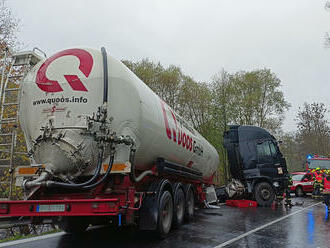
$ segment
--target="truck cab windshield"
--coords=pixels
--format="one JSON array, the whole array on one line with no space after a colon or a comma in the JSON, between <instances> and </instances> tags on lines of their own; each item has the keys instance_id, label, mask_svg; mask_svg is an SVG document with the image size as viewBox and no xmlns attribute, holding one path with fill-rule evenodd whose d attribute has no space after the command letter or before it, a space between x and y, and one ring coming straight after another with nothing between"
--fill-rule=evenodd
<instances>
[{"instance_id":1,"label":"truck cab windshield","mask_svg":"<svg viewBox=\"0 0 330 248\"><path fill-rule=\"evenodd\" d=\"M257 153L259 162L265 162L269 160L272 161L273 159L278 157L278 148L273 141L267 140L266 141L260 142L257 143Z\"/></svg>"}]
</instances>

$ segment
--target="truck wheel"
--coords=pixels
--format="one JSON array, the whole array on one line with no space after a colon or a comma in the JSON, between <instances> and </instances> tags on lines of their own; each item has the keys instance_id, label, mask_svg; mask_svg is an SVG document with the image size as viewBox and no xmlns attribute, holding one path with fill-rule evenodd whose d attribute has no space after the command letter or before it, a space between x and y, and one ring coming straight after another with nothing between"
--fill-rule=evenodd
<instances>
[{"instance_id":1,"label":"truck wheel","mask_svg":"<svg viewBox=\"0 0 330 248\"><path fill-rule=\"evenodd\" d=\"M60 217L57 222L57 223L61 229L65 231L66 233L77 234L83 233L87 228L89 224L86 220L81 217Z\"/></svg>"},{"instance_id":2,"label":"truck wheel","mask_svg":"<svg viewBox=\"0 0 330 248\"><path fill-rule=\"evenodd\" d=\"M295 195L298 197L303 197L304 196L304 192L302 188L303 187L298 186L300 187L297 187L295 191Z\"/></svg>"},{"instance_id":3,"label":"truck wheel","mask_svg":"<svg viewBox=\"0 0 330 248\"><path fill-rule=\"evenodd\" d=\"M178 227L182 225L184 217L185 211L185 198L184 193L182 188L181 187L176 191L174 199L174 214L173 219L175 227Z\"/></svg>"},{"instance_id":4,"label":"truck wheel","mask_svg":"<svg viewBox=\"0 0 330 248\"><path fill-rule=\"evenodd\" d=\"M168 191L164 191L161 196L159 204L159 209L157 227L157 232L160 237L163 238L169 233L171 227L173 215L173 199L171 193Z\"/></svg>"},{"instance_id":5,"label":"truck wheel","mask_svg":"<svg viewBox=\"0 0 330 248\"><path fill-rule=\"evenodd\" d=\"M260 182L262 183L258 183L255 187L254 195L257 202L259 206L266 207L271 206L271 205L275 198L275 193L272 187L269 183L265 182Z\"/></svg>"},{"instance_id":6,"label":"truck wheel","mask_svg":"<svg viewBox=\"0 0 330 248\"><path fill-rule=\"evenodd\" d=\"M186 200L185 217L186 221L189 222L193 220L194 214L194 193L192 187L189 187L186 193Z\"/></svg>"}]
</instances>

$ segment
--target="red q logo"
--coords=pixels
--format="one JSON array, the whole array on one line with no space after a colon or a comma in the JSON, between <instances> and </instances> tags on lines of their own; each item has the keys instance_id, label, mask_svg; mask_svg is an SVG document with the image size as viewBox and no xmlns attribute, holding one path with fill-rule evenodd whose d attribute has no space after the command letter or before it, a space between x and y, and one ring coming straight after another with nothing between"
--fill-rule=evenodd
<instances>
[{"instance_id":1,"label":"red q logo","mask_svg":"<svg viewBox=\"0 0 330 248\"><path fill-rule=\"evenodd\" d=\"M93 66L93 59L90 53L84 50L80 49L69 49L60 52L47 59L41 66L38 71L36 77L36 83L38 87L42 90L46 92L59 92L63 90L58 81L47 79L46 73L48 66L55 60L60 57L67 56L75 56L80 60L79 69L87 78L90 73ZM63 75L71 87L75 91L88 91L81 81L77 75Z\"/></svg>"}]
</instances>

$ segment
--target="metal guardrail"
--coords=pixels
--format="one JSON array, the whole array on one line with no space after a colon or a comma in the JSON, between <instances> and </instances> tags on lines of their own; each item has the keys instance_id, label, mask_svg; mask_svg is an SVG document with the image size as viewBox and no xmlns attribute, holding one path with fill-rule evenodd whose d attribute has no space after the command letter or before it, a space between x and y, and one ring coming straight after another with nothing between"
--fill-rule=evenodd
<instances>
[{"instance_id":1,"label":"metal guardrail","mask_svg":"<svg viewBox=\"0 0 330 248\"><path fill-rule=\"evenodd\" d=\"M4 229L12 227L15 227L25 225L30 225L28 224L34 225L34 223L32 223L31 218L27 217L0 217L0 229ZM52 224L52 219L50 218L43 218L41 224L37 224L35 225ZM0 198L0 202L5 199Z\"/></svg>"},{"instance_id":2,"label":"metal guardrail","mask_svg":"<svg viewBox=\"0 0 330 248\"><path fill-rule=\"evenodd\" d=\"M39 236L46 232L59 230L58 229L52 222L51 219L48 219L44 220L42 224L35 224L31 223L31 219L19 217L20 218L8 218L0 217L0 238L1 240L17 236L18 234L19 236L34 235Z\"/></svg>"},{"instance_id":3,"label":"metal guardrail","mask_svg":"<svg viewBox=\"0 0 330 248\"><path fill-rule=\"evenodd\" d=\"M25 218L25 219L16 218L0 217L0 229L5 229L9 228L14 227L25 225L32 224L30 219Z\"/></svg>"}]
</instances>

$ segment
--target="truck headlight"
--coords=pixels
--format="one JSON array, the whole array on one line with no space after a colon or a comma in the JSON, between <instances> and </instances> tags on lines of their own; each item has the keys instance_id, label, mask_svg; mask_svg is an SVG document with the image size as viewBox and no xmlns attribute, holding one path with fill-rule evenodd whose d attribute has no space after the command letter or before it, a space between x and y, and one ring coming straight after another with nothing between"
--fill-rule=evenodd
<instances>
[{"instance_id":1,"label":"truck headlight","mask_svg":"<svg viewBox=\"0 0 330 248\"><path fill-rule=\"evenodd\" d=\"M277 182L273 182L273 186L275 187L279 187L279 183L276 181Z\"/></svg>"}]
</instances>

